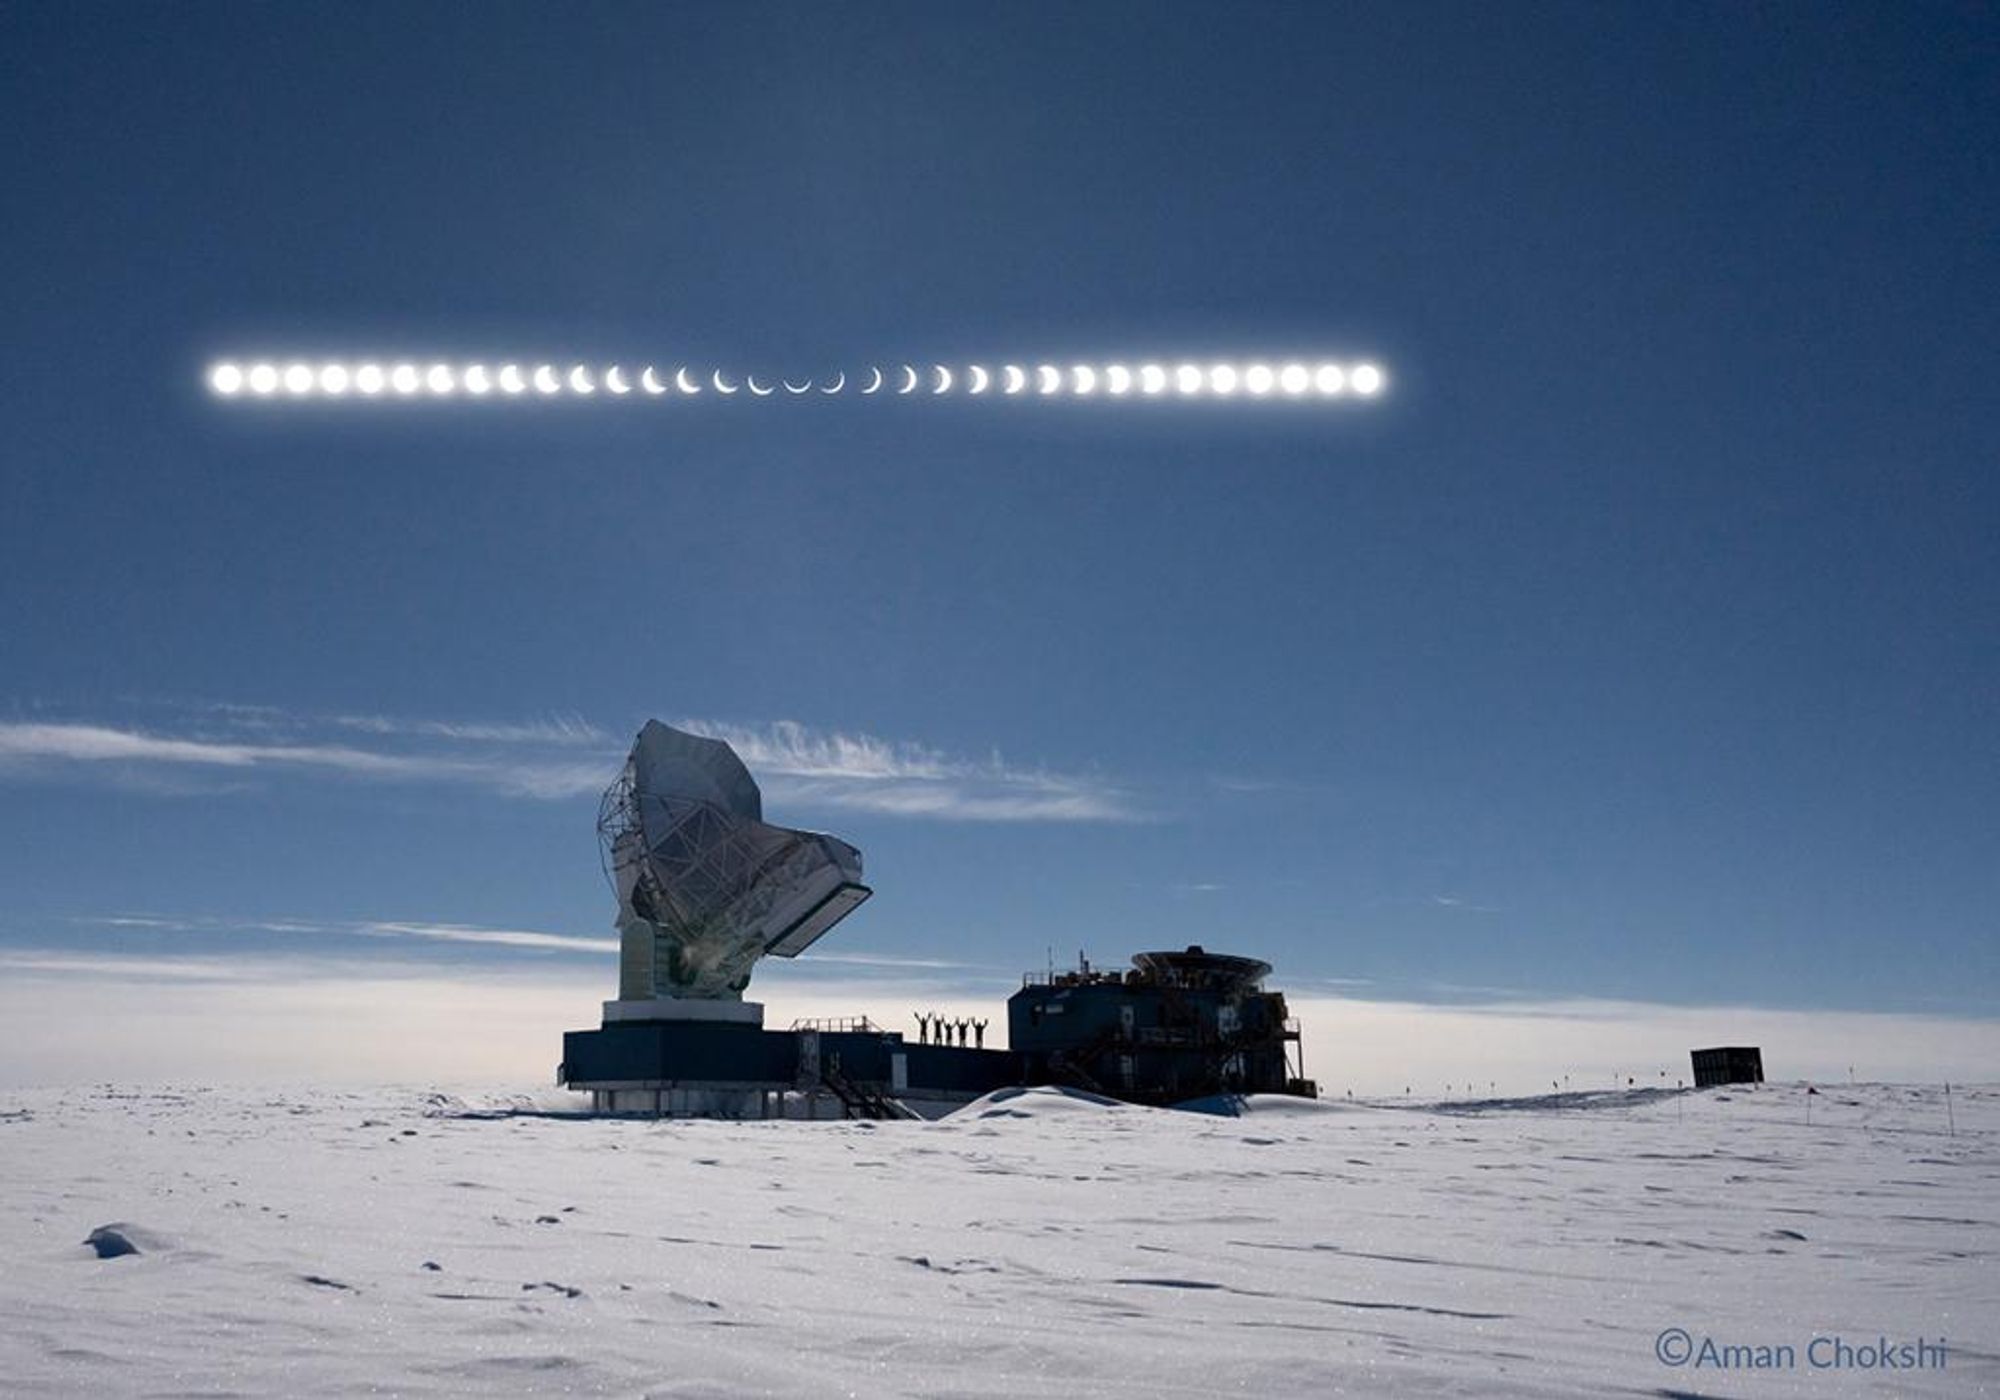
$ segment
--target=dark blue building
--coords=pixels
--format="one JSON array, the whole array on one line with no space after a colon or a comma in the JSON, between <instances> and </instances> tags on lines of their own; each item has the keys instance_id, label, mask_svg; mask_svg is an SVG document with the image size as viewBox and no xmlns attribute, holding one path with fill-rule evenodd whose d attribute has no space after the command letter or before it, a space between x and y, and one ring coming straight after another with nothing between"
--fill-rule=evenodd
<instances>
[{"instance_id":1,"label":"dark blue building","mask_svg":"<svg viewBox=\"0 0 2000 1400\"><path fill-rule=\"evenodd\" d=\"M1009 1001L1009 1042L1020 1059L1024 1082L1070 1084L1129 1101L1165 1104L1221 1093L1285 1093L1316 1097L1316 1087L1304 1076L1300 1033L1281 993L1263 990L1271 966L1253 958L1211 953L1197 945L1180 952L1141 952L1127 971L1093 969L1086 963L1076 970L1027 979Z\"/></svg>"},{"instance_id":2,"label":"dark blue building","mask_svg":"<svg viewBox=\"0 0 2000 1400\"><path fill-rule=\"evenodd\" d=\"M1009 1049L993 1050L956 1044L913 1043L864 1019L766 1030L756 1007L740 1003L752 1016L697 1015L684 1003L678 1015L608 1019L600 1030L566 1032L558 1082L591 1093L598 1112L676 1116L743 1117L801 1116L861 1117L936 1116L1002 1086L1064 1084L1132 1102L1169 1104L1220 1093L1317 1093L1299 1058L1299 1033L1281 994L1262 989L1269 964L1192 947L1182 952L1141 953L1128 971L1078 970L1030 977L1009 1002Z\"/></svg>"}]
</instances>

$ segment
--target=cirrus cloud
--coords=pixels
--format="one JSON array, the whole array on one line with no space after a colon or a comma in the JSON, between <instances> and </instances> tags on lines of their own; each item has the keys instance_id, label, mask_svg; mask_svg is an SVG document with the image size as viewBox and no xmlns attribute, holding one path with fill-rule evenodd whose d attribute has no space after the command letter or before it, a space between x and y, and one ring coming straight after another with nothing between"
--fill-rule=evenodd
<instances>
[{"instance_id":1,"label":"cirrus cloud","mask_svg":"<svg viewBox=\"0 0 2000 1400\"><path fill-rule=\"evenodd\" d=\"M598 794L617 772L623 750L606 731L577 716L513 723L426 720L350 714L321 719L260 706L202 706L205 723L169 730L100 720L0 722L0 777L95 772L162 795L221 795L249 778L313 772L361 782L461 785L512 797L560 801ZM908 819L972 822L1120 822L1146 819L1124 786L1097 776L957 756L925 745L783 721L761 726L683 719L683 728L731 743L775 805L795 811L861 812ZM230 787L176 787L156 780L162 774L225 776Z\"/></svg>"}]
</instances>

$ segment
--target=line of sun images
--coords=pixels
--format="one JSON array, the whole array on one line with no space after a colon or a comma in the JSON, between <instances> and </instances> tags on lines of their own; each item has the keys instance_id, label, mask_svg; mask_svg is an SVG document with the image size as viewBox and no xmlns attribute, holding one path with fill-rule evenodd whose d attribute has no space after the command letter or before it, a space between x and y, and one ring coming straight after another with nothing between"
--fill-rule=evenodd
<instances>
[{"instance_id":1,"label":"line of sun images","mask_svg":"<svg viewBox=\"0 0 2000 1400\"><path fill-rule=\"evenodd\" d=\"M223 361L209 365L205 378L212 393L225 398L273 399L486 398L625 396L781 395L970 395L1246 397L1272 399L1376 398L1386 387L1386 375L1375 363L1182 363L962 366L904 364L802 380L726 374L721 368L699 373L683 365L664 377L652 364L630 371L617 364L600 367L583 365L379 362Z\"/></svg>"}]
</instances>

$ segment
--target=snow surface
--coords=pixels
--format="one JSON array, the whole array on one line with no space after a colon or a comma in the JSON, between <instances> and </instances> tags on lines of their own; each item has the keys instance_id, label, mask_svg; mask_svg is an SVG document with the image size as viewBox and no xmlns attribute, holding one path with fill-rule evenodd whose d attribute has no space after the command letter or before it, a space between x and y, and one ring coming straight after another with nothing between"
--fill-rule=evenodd
<instances>
[{"instance_id":1,"label":"snow surface","mask_svg":"<svg viewBox=\"0 0 2000 1400\"><path fill-rule=\"evenodd\" d=\"M1954 1091L1955 1138L1938 1089L1870 1085L1821 1090L1808 1128L1800 1085L1687 1094L1644 1091L1444 1105L1219 1101L1208 1115L1124 1107L1049 1090L1001 1092L936 1123L644 1122L561 1116L571 1099L397 1090L81 1089L0 1094L0 1390L10 1395L526 1394L1055 1396L1974 1395L2000 1392L2000 1087ZM1670 1325L1723 1346L1947 1338L1944 1370L1729 1372L1662 1365L1654 1341Z\"/></svg>"}]
</instances>

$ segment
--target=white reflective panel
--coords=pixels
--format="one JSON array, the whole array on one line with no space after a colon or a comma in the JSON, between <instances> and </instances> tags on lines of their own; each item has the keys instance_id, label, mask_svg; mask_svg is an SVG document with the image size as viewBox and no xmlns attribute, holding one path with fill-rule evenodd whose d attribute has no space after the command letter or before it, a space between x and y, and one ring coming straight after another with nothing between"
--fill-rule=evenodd
<instances>
[{"instance_id":1,"label":"white reflective panel","mask_svg":"<svg viewBox=\"0 0 2000 1400\"><path fill-rule=\"evenodd\" d=\"M1095 369L1088 365L1077 365L1072 367L1072 373L1074 392L1079 395L1090 395L1096 391L1098 376Z\"/></svg>"},{"instance_id":2,"label":"white reflective panel","mask_svg":"<svg viewBox=\"0 0 2000 1400\"><path fill-rule=\"evenodd\" d=\"M599 830L607 871L619 901L621 1000L648 1000L669 996L719 1000L738 994L761 956L795 957L871 893L861 881L860 851L834 837L767 824L756 782L728 744L652 722L641 730L625 766L600 805Z\"/></svg>"},{"instance_id":3,"label":"white reflective panel","mask_svg":"<svg viewBox=\"0 0 2000 1400\"><path fill-rule=\"evenodd\" d=\"M1311 386L1311 374L1303 364L1286 364L1279 376L1279 381L1284 393L1291 395L1301 395Z\"/></svg>"},{"instance_id":4,"label":"white reflective panel","mask_svg":"<svg viewBox=\"0 0 2000 1400\"><path fill-rule=\"evenodd\" d=\"M315 386L316 378L312 369L308 365L294 363L285 369L283 377L284 386L287 392L294 395L304 395L310 393Z\"/></svg>"},{"instance_id":5,"label":"white reflective panel","mask_svg":"<svg viewBox=\"0 0 2000 1400\"><path fill-rule=\"evenodd\" d=\"M1182 364L1175 369L1175 380L1178 391L1185 396L1199 393L1206 383L1206 377L1200 367L1189 364Z\"/></svg>"},{"instance_id":6,"label":"white reflective panel","mask_svg":"<svg viewBox=\"0 0 2000 1400\"><path fill-rule=\"evenodd\" d=\"M391 370L390 383L395 392L402 395L410 395L416 393L422 384L422 378L415 366L408 364L398 364Z\"/></svg>"},{"instance_id":7,"label":"white reflective panel","mask_svg":"<svg viewBox=\"0 0 2000 1400\"><path fill-rule=\"evenodd\" d=\"M1217 395L1229 395L1234 393L1238 387L1239 377L1238 372L1232 364L1218 364L1211 367L1208 374L1208 385Z\"/></svg>"},{"instance_id":8,"label":"white reflective panel","mask_svg":"<svg viewBox=\"0 0 2000 1400\"><path fill-rule=\"evenodd\" d=\"M1353 366L1349 376L1350 382L1355 392L1364 396L1374 396L1384 387L1384 378L1380 368L1367 362Z\"/></svg>"},{"instance_id":9,"label":"white reflective panel","mask_svg":"<svg viewBox=\"0 0 2000 1400\"><path fill-rule=\"evenodd\" d=\"M209 375L209 386L214 393L225 396L233 396L241 392L245 385L245 377L243 372L236 364L225 362L213 366Z\"/></svg>"},{"instance_id":10,"label":"white reflective panel","mask_svg":"<svg viewBox=\"0 0 2000 1400\"><path fill-rule=\"evenodd\" d=\"M1316 370L1314 376L1314 386L1322 395L1338 395L1345 391L1346 383L1346 375L1338 364L1322 364Z\"/></svg>"},{"instance_id":11,"label":"white reflective panel","mask_svg":"<svg viewBox=\"0 0 2000 1400\"><path fill-rule=\"evenodd\" d=\"M1270 367L1262 364L1253 364L1243 374L1244 387L1253 395L1258 396L1268 395L1275 386L1276 376Z\"/></svg>"},{"instance_id":12,"label":"white reflective panel","mask_svg":"<svg viewBox=\"0 0 2000 1400\"><path fill-rule=\"evenodd\" d=\"M341 396L347 392L351 383L351 374L345 365L337 363L328 363L320 368L318 375L318 386L321 392L333 396Z\"/></svg>"},{"instance_id":13,"label":"white reflective panel","mask_svg":"<svg viewBox=\"0 0 2000 1400\"><path fill-rule=\"evenodd\" d=\"M1164 391L1168 382L1167 371L1159 364L1146 364L1140 368L1139 376L1142 392L1148 395L1157 395Z\"/></svg>"},{"instance_id":14,"label":"white reflective panel","mask_svg":"<svg viewBox=\"0 0 2000 1400\"><path fill-rule=\"evenodd\" d=\"M483 396L491 391L492 382L485 366L478 364L468 366L463 372L462 379L467 392L477 396Z\"/></svg>"},{"instance_id":15,"label":"white reflective panel","mask_svg":"<svg viewBox=\"0 0 2000 1400\"><path fill-rule=\"evenodd\" d=\"M267 396L275 392L280 382L280 376L276 367L267 363L260 363L253 366L247 373L246 382L253 393Z\"/></svg>"},{"instance_id":16,"label":"white reflective panel","mask_svg":"<svg viewBox=\"0 0 2000 1400\"><path fill-rule=\"evenodd\" d=\"M428 370L425 376L425 385L433 395L448 395L455 391L455 377L450 366L443 364L434 364Z\"/></svg>"},{"instance_id":17,"label":"white reflective panel","mask_svg":"<svg viewBox=\"0 0 2000 1400\"><path fill-rule=\"evenodd\" d=\"M386 386L388 376L380 365L372 363L365 363L357 368L354 378L356 387L362 394L372 396L380 394Z\"/></svg>"}]
</instances>

